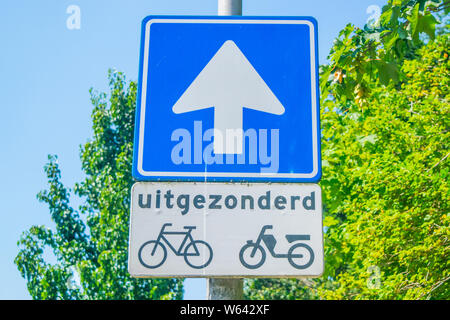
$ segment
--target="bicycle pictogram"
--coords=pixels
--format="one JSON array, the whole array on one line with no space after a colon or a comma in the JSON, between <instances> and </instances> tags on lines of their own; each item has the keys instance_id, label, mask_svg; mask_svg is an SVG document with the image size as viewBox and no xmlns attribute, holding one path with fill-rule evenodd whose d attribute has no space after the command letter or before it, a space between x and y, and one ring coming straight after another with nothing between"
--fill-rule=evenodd
<instances>
[{"instance_id":1,"label":"bicycle pictogram","mask_svg":"<svg viewBox=\"0 0 450 320\"><path fill-rule=\"evenodd\" d=\"M166 228L173 225L170 223L166 223L162 227L156 240L151 240L144 243L140 248L138 254L139 261L144 267L153 269L160 267L167 260L167 250L166 245L177 256L183 256L186 263L191 267L195 269L200 269L209 265L213 257L213 251L209 244L202 240L194 240L192 234L192 230L196 229L196 226L186 226L182 227L187 231L166 231ZM167 237L171 235L185 236L177 249L172 245Z\"/></svg>"},{"instance_id":2,"label":"bicycle pictogram","mask_svg":"<svg viewBox=\"0 0 450 320\"><path fill-rule=\"evenodd\" d=\"M286 254L278 254L275 252L275 248L277 241L273 235L264 233L269 229L273 229L273 225L264 225L262 228L256 241L248 240L246 244L240 249L239 258L242 265L249 269L256 269L262 266L266 259L266 252L262 244L263 242L271 255L275 258L286 258L293 267L299 269L306 269L314 262L314 253L311 247L304 243L295 243L291 246ZM289 243L299 241L306 241L310 240L310 235L292 234L294 235L284 235Z\"/></svg>"}]
</instances>

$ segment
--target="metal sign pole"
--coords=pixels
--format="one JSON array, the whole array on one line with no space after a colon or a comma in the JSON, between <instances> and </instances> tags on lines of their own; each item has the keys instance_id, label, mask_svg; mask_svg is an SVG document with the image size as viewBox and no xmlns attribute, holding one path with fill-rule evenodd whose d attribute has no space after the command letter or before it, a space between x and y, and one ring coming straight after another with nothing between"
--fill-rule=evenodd
<instances>
[{"instance_id":1,"label":"metal sign pole","mask_svg":"<svg viewBox=\"0 0 450 320\"><path fill-rule=\"evenodd\" d=\"M207 300L239 300L243 298L243 279L237 278L209 278L207 282ZM237 15L242 15L242 0L218 0L218 15L226 16Z\"/></svg>"},{"instance_id":2,"label":"metal sign pole","mask_svg":"<svg viewBox=\"0 0 450 320\"><path fill-rule=\"evenodd\" d=\"M218 0L218 15L222 15L226 16L233 15L242 15L242 0Z\"/></svg>"}]
</instances>

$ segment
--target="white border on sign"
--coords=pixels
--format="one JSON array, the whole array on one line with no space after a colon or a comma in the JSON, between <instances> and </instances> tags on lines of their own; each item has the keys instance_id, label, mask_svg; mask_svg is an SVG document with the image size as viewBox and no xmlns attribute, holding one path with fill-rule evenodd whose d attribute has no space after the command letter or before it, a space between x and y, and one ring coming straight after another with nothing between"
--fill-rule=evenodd
<instances>
[{"instance_id":1,"label":"white border on sign","mask_svg":"<svg viewBox=\"0 0 450 320\"><path fill-rule=\"evenodd\" d=\"M237 177L258 178L262 177L285 178L312 178L318 174L318 148L317 125L317 104L316 69L315 29L313 23L307 20L243 20L239 19L233 20L223 19L225 20L209 19L152 19L147 22L145 29L145 36L142 79L140 126L139 134L138 157L137 170L142 176L167 177L177 176L182 177ZM148 64L150 35L150 28L153 23L218 23L223 24L230 23L253 24L301 24L308 25L310 30L311 83L312 113L313 130L312 134L313 156L313 171L310 173L264 173L258 172L254 173L248 172L181 172L155 171L144 171L143 166L143 154L146 104Z\"/></svg>"}]
</instances>

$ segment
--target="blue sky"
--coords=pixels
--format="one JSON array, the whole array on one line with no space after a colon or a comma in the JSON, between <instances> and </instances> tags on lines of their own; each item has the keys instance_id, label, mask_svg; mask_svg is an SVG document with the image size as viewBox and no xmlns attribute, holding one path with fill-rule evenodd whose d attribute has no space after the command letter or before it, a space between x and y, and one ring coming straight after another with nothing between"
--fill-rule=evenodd
<instances>
[{"instance_id":1,"label":"blue sky","mask_svg":"<svg viewBox=\"0 0 450 320\"><path fill-rule=\"evenodd\" d=\"M49 154L57 154L62 172L62 180L69 188L84 175L80 169L79 146L87 141L91 135L91 107L88 90L92 87L99 91L108 91L107 72L110 67L124 72L129 80L137 80L139 51L140 23L145 16L153 14L170 15L217 15L217 0L38 0L3 0L0 5L0 150L1 154L0 177L0 211L2 219L0 226L0 299L30 299L25 283L13 262L18 250L16 244L22 232L33 225L52 225L46 206L36 201L36 194L47 186L43 168ZM320 62L324 64L333 40L341 29L350 22L362 27L374 12L367 9L372 6L382 7L388 0L243 0L243 14L255 16L313 16L318 20ZM185 299L204 299L206 292L206 279L190 279L185 282ZM69 30L65 24L70 15L66 11L70 5L77 5L81 11L80 29Z\"/></svg>"}]
</instances>

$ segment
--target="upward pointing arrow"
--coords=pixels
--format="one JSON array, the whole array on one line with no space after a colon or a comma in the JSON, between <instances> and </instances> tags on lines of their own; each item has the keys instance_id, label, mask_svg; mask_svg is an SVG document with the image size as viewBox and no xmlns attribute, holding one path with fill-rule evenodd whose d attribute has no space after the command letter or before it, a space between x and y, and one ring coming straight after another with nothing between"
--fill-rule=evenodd
<instances>
[{"instance_id":1,"label":"upward pointing arrow","mask_svg":"<svg viewBox=\"0 0 450 320\"><path fill-rule=\"evenodd\" d=\"M175 104L172 109L176 114L194 111L214 107L214 154L242 154L243 111L244 107L250 109L278 115L283 114L285 110L283 106L242 52L233 41L228 40L220 48ZM230 132L234 131L233 139L228 138ZM225 144L221 141L218 136L225 138Z\"/></svg>"}]
</instances>

